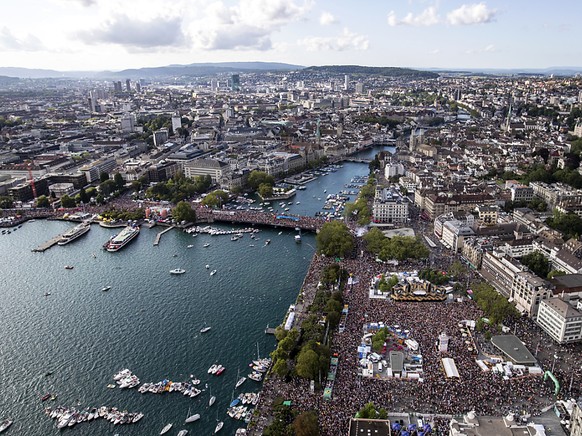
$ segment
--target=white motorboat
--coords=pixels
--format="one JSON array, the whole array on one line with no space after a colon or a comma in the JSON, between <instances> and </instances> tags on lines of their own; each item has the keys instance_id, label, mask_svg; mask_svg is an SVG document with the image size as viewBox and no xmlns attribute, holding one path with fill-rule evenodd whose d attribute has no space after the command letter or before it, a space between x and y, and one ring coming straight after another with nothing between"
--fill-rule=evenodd
<instances>
[{"instance_id":1,"label":"white motorboat","mask_svg":"<svg viewBox=\"0 0 582 436\"><path fill-rule=\"evenodd\" d=\"M190 416L184 421L187 423L191 423L196 421L200 419L200 414L195 414Z\"/></svg>"},{"instance_id":2,"label":"white motorboat","mask_svg":"<svg viewBox=\"0 0 582 436\"><path fill-rule=\"evenodd\" d=\"M215 374L218 368L218 366L217 364L213 364L208 370L208 374Z\"/></svg>"},{"instance_id":3,"label":"white motorboat","mask_svg":"<svg viewBox=\"0 0 582 436\"><path fill-rule=\"evenodd\" d=\"M202 246L205 248L209 247L210 245L210 243L206 243Z\"/></svg>"},{"instance_id":4,"label":"white motorboat","mask_svg":"<svg viewBox=\"0 0 582 436\"><path fill-rule=\"evenodd\" d=\"M111 286L106 286L102 288L102 291L105 292L110 290L111 288Z\"/></svg>"},{"instance_id":5,"label":"white motorboat","mask_svg":"<svg viewBox=\"0 0 582 436\"><path fill-rule=\"evenodd\" d=\"M180 431L179 432L177 436L184 436L188 434L188 430L184 429Z\"/></svg>"},{"instance_id":6,"label":"white motorboat","mask_svg":"<svg viewBox=\"0 0 582 436\"><path fill-rule=\"evenodd\" d=\"M235 386L235 388L237 388L243 384L246 380L246 377L240 377L237 382Z\"/></svg>"},{"instance_id":7,"label":"white motorboat","mask_svg":"<svg viewBox=\"0 0 582 436\"><path fill-rule=\"evenodd\" d=\"M14 421L6 419L8 420L4 420L0 425L0 433L6 430L12 425L13 422Z\"/></svg>"},{"instance_id":8,"label":"white motorboat","mask_svg":"<svg viewBox=\"0 0 582 436\"><path fill-rule=\"evenodd\" d=\"M193 248L193 245L188 245L187 247L188 249Z\"/></svg>"},{"instance_id":9,"label":"white motorboat","mask_svg":"<svg viewBox=\"0 0 582 436\"><path fill-rule=\"evenodd\" d=\"M212 328L209 326L207 326L203 328L200 331L200 333L204 333L209 331Z\"/></svg>"},{"instance_id":10,"label":"white motorboat","mask_svg":"<svg viewBox=\"0 0 582 436\"><path fill-rule=\"evenodd\" d=\"M210 273L211 276L216 274L217 270L212 270Z\"/></svg>"},{"instance_id":11,"label":"white motorboat","mask_svg":"<svg viewBox=\"0 0 582 436\"><path fill-rule=\"evenodd\" d=\"M214 433L218 433L223 427L224 424L221 420L220 422L218 422L215 428L215 429Z\"/></svg>"},{"instance_id":12,"label":"white motorboat","mask_svg":"<svg viewBox=\"0 0 582 436\"><path fill-rule=\"evenodd\" d=\"M173 424L169 423L171 424L168 424L163 428L159 434L161 435L166 433L172 428Z\"/></svg>"},{"instance_id":13,"label":"white motorboat","mask_svg":"<svg viewBox=\"0 0 582 436\"><path fill-rule=\"evenodd\" d=\"M175 268L177 269L170 270L170 274L177 275L184 274L186 272L185 270L180 268Z\"/></svg>"},{"instance_id":14,"label":"white motorboat","mask_svg":"<svg viewBox=\"0 0 582 436\"><path fill-rule=\"evenodd\" d=\"M210 267L207 263L205 266L206 269L209 269Z\"/></svg>"}]
</instances>

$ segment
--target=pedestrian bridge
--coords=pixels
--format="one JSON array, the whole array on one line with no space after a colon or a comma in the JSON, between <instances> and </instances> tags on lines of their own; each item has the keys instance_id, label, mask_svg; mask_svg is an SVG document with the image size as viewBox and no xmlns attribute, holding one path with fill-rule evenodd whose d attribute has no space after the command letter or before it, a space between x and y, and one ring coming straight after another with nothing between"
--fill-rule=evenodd
<instances>
[{"instance_id":1,"label":"pedestrian bridge","mask_svg":"<svg viewBox=\"0 0 582 436\"><path fill-rule=\"evenodd\" d=\"M288 214L284 215L258 211L238 211L218 210L201 207L196 210L197 219L209 222L222 222L233 223L268 226L278 228L289 228L293 229L298 228L304 231L312 231L317 232L326 221L324 218L292 215Z\"/></svg>"}]
</instances>

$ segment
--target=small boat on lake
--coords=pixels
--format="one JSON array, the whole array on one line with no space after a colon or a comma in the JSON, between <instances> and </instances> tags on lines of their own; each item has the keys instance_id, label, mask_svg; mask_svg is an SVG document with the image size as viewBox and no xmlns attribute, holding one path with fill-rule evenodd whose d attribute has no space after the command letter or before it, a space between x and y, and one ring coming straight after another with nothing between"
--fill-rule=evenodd
<instances>
[{"instance_id":1,"label":"small boat on lake","mask_svg":"<svg viewBox=\"0 0 582 436\"><path fill-rule=\"evenodd\" d=\"M204 333L209 331L211 328L210 326L207 326L203 327L200 331L200 333Z\"/></svg>"},{"instance_id":2,"label":"small boat on lake","mask_svg":"<svg viewBox=\"0 0 582 436\"><path fill-rule=\"evenodd\" d=\"M211 276L216 274L217 270L212 270L210 273Z\"/></svg>"},{"instance_id":3,"label":"small boat on lake","mask_svg":"<svg viewBox=\"0 0 582 436\"><path fill-rule=\"evenodd\" d=\"M168 424L163 428L159 434L161 435L166 433L171 429L173 424L169 423L171 424Z\"/></svg>"},{"instance_id":4,"label":"small boat on lake","mask_svg":"<svg viewBox=\"0 0 582 436\"><path fill-rule=\"evenodd\" d=\"M175 268L177 269L170 270L170 274L177 275L184 274L186 272L185 270L180 268Z\"/></svg>"},{"instance_id":5,"label":"small boat on lake","mask_svg":"<svg viewBox=\"0 0 582 436\"><path fill-rule=\"evenodd\" d=\"M215 429L214 433L218 433L222 428L224 424L221 420L220 422L218 422L215 428Z\"/></svg>"},{"instance_id":6,"label":"small boat on lake","mask_svg":"<svg viewBox=\"0 0 582 436\"><path fill-rule=\"evenodd\" d=\"M6 430L12 425L13 421L8 419L6 420L4 420L0 425L0 433L4 432Z\"/></svg>"},{"instance_id":7,"label":"small boat on lake","mask_svg":"<svg viewBox=\"0 0 582 436\"><path fill-rule=\"evenodd\" d=\"M106 286L102 288L102 291L105 292L110 290L111 288L111 286Z\"/></svg>"}]
</instances>

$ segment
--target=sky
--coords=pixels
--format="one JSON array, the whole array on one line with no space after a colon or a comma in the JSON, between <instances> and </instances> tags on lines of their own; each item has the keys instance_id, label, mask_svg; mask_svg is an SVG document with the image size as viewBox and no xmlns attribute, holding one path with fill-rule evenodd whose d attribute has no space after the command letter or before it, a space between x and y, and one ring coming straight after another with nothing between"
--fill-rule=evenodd
<instances>
[{"instance_id":1,"label":"sky","mask_svg":"<svg viewBox=\"0 0 582 436\"><path fill-rule=\"evenodd\" d=\"M341 64L422 68L543 68L557 66L582 66L582 52L577 25L582 15L582 0L489 0L485 1L427 0L78 0L3 0L0 22L0 67L48 68L63 71L96 71L195 63L248 61L281 62L305 66Z\"/></svg>"}]
</instances>

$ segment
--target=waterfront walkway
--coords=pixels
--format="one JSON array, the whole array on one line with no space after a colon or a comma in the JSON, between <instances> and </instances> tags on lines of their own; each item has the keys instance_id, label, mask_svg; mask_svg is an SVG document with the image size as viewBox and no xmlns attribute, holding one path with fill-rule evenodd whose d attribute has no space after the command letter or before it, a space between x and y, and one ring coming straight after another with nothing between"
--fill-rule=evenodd
<instances>
[{"instance_id":1,"label":"waterfront walkway","mask_svg":"<svg viewBox=\"0 0 582 436\"><path fill-rule=\"evenodd\" d=\"M289 215L281 215L257 211L240 211L216 210L203 207L199 207L196 211L197 219L206 222L219 222L238 223L256 225L261 225L275 227L291 228L293 229L298 228L305 231L318 231L326 221L324 218Z\"/></svg>"}]
</instances>

